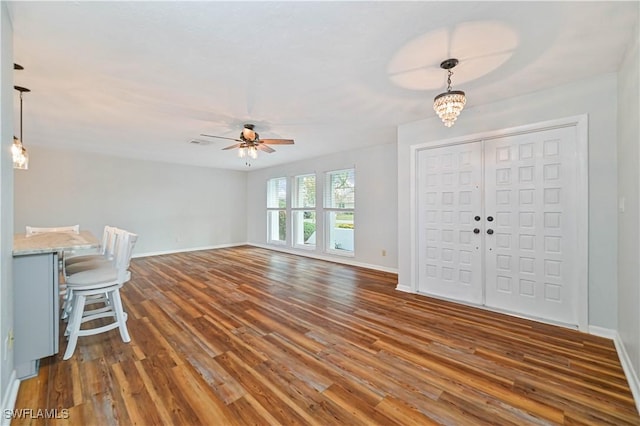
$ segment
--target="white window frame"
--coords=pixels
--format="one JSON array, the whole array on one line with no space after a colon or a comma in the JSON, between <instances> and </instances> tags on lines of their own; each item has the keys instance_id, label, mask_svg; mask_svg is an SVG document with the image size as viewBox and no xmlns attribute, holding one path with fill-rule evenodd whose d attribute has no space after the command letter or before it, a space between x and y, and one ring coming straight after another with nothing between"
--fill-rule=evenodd
<instances>
[{"instance_id":1,"label":"white window frame","mask_svg":"<svg viewBox=\"0 0 640 426\"><path fill-rule=\"evenodd\" d=\"M355 223L355 211L356 207L355 196L355 192L357 188L355 180L356 171L354 167L345 169L335 170L325 172L324 192L323 203L323 213L325 236L324 251L329 254L350 257L354 257L356 252ZM354 193L353 206L348 208L343 208L330 206L331 182L331 176L343 172L352 172L354 177ZM353 248L349 250L331 247L332 242L331 233L334 227L332 217L336 214L349 212L353 213Z\"/></svg>"},{"instance_id":2,"label":"white window frame","mask_svg":"<svg viewBox=\"0 0 640 426\"><path fill-rule=\"evenodd\" d=\"M287 245L289 237L288 227L289 221L288 207L289 201L288 180L286 176L282 177L275 177L267 180L266 193L267 202L266 215L267 213L266 222L266 239L268 244L279 245ZM279 206L275 207L270 205L271 197L271 192L275 185L275 181L284 180L285 184L285 207ZM285 239L280 241L279 237L280 226L279 221L273 221L274 213L277 213L278 220L280 211L285 213L285 224L284 228L285 232ZM279 239L274 239L272 238L274 230L276 230Z\"/></svg>"},{"instance_id":3,"label":"white window frame","mask_svg":"<svg viewBox=\"0 0 640 426\"><path fill-rule=\"evenodd\" d=\"M315 250L317 246L317 243L309 244L299 243L300 232L304 233L304 220L300 223L299 215L304 216L304 212L312 212L315 216L314 224L317 238L318 226L318 215L316 210L317 184L317 177L315 173L309 173L307 174L297 175L293 177L291 204L290 213L292 227L291 228L291 239L293 248L308 250ZM314 178L314 192L316 196L313 201L313 205L305 205L298 200L299 190L299 180L302 178L312 177Z\"/></svg>"}]
</instances>

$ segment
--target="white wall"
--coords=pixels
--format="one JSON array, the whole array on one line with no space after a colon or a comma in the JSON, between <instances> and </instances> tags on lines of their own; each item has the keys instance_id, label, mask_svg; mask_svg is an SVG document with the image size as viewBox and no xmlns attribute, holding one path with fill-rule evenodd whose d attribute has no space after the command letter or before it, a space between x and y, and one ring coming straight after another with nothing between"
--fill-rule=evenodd
<instances>
[{"instance_id":1,"label":"white wall","mask_svg":"<svg viewBox=\"0 0 640 426\"><path fill-rule=\"evenodd\" d=\"M640 381L640 308L640 175L639 171L640 157L640 135L639 124L640 110L639 105L640 91L639 82L640 78L639 63L640 43L636 35L618 74L618 197L624 200L624 212L619 211L618 218L619 223L618 238L618 330L636 375L636 382ZM640 408L640 399L637 404Z\"/></svg>"},{"instance_id":2,"label":"white wall","mask_svg":"<svg viewBox=\"0 0 640 426\"><path fill-rule=\"evenodd\" d=\"M26 145L30 153L30 170L15 174L15 233L24 232L25 225L40 226L55 226L77 224L101 237L103 226L107 224L127 229L140 234L133 255L246 243L246 227L244 219L246 208L246 172L232 171L137 160Z\"/></svg>"},{"instance_id":3,"label":"white wall","mask_svg":"<svg viewBox=\"0 0 640 426\"><path fill-rule=\"evenodd\" d=\"M397 186L396 151L394 143L363 149L343 152L323 157L250 172L248 182L247 234L249 243L260 245L266 245L266 181L271 178L316 173L317 194L321 196L324 180L324 172L355 167L356 193L355 224L355 256L351 258L325 254L321 245L322 237L318 237L318 245L314 251L286 248L299 254L328 259L395 272L397 268L397 201L396 190ZM382 250L386 250L386 256L382 255Z\"/></svg>"},{"instance_id":4,"label":"white wall","mask_svg":"<svg viewBox=\"0 0 640 426\"><path fill-rule=\"evenodd\" d=\"M611 329L617 329L617 237L616 106L616 74L609 74L587 80L494 103L465 109L454 126L448 129L435 117L399 126L398 133L398 192L399 226L398 230L399 286L410 287L410 227L409 220L410 198L410 145L446 139L588 113L589 117L589 311L589 324Z\"/></svg>"},{"instance_id":5,"label":"white wall","mask_svg":"<svg viewBox=\"0 0 640 426\"><path fill-rule=\"evenodd\" d=\"M13 290L12 279L13 215L13 168L10 150L13 140L13 105L14 93L13 84L12 25L9 18L6 2L1 2L0 7L0 52L1 57L0 80L0 133L2 149L0 151L0 298L0 409L6 409L5 404L10 404L13 367L13 349L6 348L6 341L9 331L13 329ZM3 357L6 350L7 358Z\"/></svg>"}]
</instances>

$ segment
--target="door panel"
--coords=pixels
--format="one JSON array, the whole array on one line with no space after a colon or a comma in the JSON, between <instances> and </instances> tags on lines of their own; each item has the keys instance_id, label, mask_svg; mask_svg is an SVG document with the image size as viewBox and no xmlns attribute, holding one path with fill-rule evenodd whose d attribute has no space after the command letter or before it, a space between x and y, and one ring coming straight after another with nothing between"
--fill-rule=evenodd
<instances>
[{"instance_id":1,"label":"door panel","mask_svg":"<svg viewBox=\"0 0 640 426\"><path fill-rule=\"evenodd\" d=\"M577 299L577 266L576 192L577 174L576 136L574 127L569 127L536 132L485 141L485 207L486 215L483 219L485 227L486 267L486 305L526 315L569 324L578 324ZM494 217L492 223L487 220L489 216Z\"/></svg>"},{"instance_id":2,"label":"door panel","mask_svg":"<svg viewBox=\"0 0 640 426\"><path fill-rule=\"evenodd\" d=\"M428 149L418 153L418 246L418 291L444 297L478 304L482 303L482 231L481 222L475 220L476 216L482 216L482 175L481 162L482 148L480 142ZM474 228L479 228L479 233L473 233Z\"/></svg>"}]
</instances>

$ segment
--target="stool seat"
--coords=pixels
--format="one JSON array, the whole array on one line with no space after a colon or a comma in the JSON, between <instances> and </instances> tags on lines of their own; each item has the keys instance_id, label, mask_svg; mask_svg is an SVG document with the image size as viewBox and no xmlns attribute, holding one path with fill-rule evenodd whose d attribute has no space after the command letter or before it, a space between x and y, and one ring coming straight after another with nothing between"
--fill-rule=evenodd
<instances>
[{"instance_id":1,"label":"stool seat","mask_svg":"<svg viewBox=\"0 0 640 426\"><path fill-rule=\"evenodd\" d=\"M112 266L102 266L100 267L84 270L73 274L67 277L66 284L71 288L77 288L84 287L89 285L94 286L101 286L117 281L118 275L118 269Z\"/></svg>"},{"instance_id":2,"label":"stool seat","mask_svg":"<svg viewBox=\"0 0 640 426\"><path fill-rule=\"evenodd\" d=\"M93 259L86 260L81 262L74 263L66 266L65 271L65 275L68 277L65 282L69 283L69 279L75 275L86 271L88 272L95 269L115 268L113 265L113 260L109 260L103 257L104 256L100 256Z\"/></svg>"}]
</instances>

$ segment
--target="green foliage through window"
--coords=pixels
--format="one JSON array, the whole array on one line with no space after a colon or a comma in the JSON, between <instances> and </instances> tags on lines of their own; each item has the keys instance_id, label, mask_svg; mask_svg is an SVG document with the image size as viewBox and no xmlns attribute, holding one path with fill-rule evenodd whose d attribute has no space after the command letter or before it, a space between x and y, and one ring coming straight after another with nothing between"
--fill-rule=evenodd
<instances>
[{"instance_id":1,"label":"green foliage through window","mask_svg":"<svg viewBox=\"0 0 640 426\"><path fill-rule=\"evenodd\" d=\"M311 236L315 231L316 227L315 223L305 222L304 225L304 242L306 243Z\"/></svg>"},{"instance_id":2,"label":"green foliage through window","mask_svg":"<svg viewBox=\"0 0 640 426\"><path fill-rule=\"evenodd\" d=\"M280 211L279 214L279 240L281 241L285 241L286 239L286 212L284 211Z\"/></svg>"}]
</instances>

